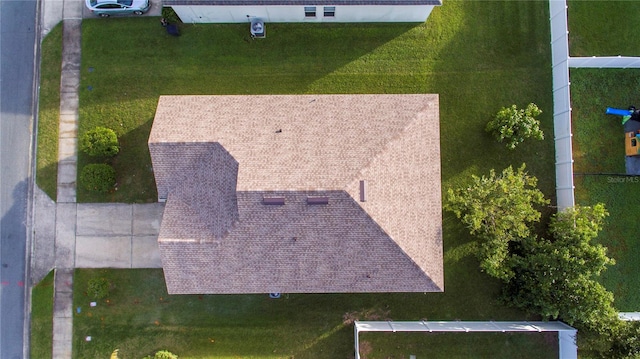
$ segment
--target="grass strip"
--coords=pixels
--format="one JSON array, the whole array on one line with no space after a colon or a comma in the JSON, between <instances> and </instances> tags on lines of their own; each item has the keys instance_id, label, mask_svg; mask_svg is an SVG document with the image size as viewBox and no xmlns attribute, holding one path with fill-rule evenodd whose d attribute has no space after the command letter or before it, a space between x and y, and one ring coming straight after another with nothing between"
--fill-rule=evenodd
<instances>
[{"instance_id":1,"label":"grass strip","mask_svg":"<svg viewBox=\"0 0 640 359\"><path fill-rule=\"evenodd\" d=\"M55 201L57 194L58 140L60 105L60 82L62 55L62 24L60 23L49 32L42 42L41 51L40 77L39 100L37 147L36 184Z\"/></svg>"},{"instance_id":2,"label":"grass strip","mask_svg":"<svg viewBox=\"0 0 640 359\"><path fill-rule=\"evenodd\" d=\"M31 318L30 358L48 358L52 357L53 334L53 310L54 288L54 271L51 271L45 278L32 289Z\"/></svg>"}]
</instances>

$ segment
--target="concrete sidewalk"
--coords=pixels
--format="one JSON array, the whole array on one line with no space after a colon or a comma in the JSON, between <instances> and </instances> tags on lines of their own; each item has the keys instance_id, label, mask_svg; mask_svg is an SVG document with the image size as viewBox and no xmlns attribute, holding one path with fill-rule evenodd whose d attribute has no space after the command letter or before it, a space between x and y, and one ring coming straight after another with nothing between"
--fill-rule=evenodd
<instances>
[{"instance_id":1,"label":"concrete sidewalk","mask_svg":"<svg viewBox=\"0 0 640 359\"><path fill-rule=\"evenodd\" d=\"M73 294L73 274L75 268L161 268L157 239L164 206L159 204L76 204L78 114L81 61L81 26L83 17L93 17L85 7L83 0L42 0L40 11L42 36L46 35L52 28L62 21L63 32L58 153L57 204L36 187L33 200L34 208L33 215L31 267L31 283L38 283L51 269L55 269L53 328L53 346L52 351L54 359L68 359L72 358ZM159 16L161 12L160 0L153 0L151 10L144 16Z\"/></svg>"}]
</instances>

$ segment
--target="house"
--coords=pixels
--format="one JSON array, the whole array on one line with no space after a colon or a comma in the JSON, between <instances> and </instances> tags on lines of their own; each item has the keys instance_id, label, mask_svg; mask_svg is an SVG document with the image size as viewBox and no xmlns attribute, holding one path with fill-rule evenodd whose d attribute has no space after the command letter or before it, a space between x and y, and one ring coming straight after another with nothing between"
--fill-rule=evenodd
<instances>
[{"instance_id":1,"label":"house","mask_svg":"<svg viewBox=\"0 0 640 359\"><path fill-rule=\"evenodd\" d=\"M238 23L249 22L248 18L260 18L266 22L276 22L280 23L293 22L424 22L429 16L434 7L442 4L440 0L304 0L163 0L163 6L172 8L184 23Z\"/></svg>"},{"instance_id":2,"label":"house","mask_svg":"<svg viewBox=\"0 0 640 359\"><path fill-rule=\"evenodd\" d=\"M409 95L266 95L244 96L160 96L149 140L149 146L160 201L166 202L158 240L167 287L170 294L241 293L432 292L444 291L442 236L441 187L438 95L413 94Z\"/></svg>"}]
</instances>

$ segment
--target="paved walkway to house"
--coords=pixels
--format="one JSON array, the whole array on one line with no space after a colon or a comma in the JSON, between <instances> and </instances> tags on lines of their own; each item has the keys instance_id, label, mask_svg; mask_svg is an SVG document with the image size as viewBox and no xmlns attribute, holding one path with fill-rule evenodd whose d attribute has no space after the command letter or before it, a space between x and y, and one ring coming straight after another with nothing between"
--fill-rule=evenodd
<instances>
[{"instance_id":1,"label":"paved walkway to house","mask_svg":"<svg viewBox=\"0 0 640 359\"><path fill-rule=\"evenodd\" d=\"M81 52L81 18L91 16L81 0L44 0L41 9L41 29L43 36L62 20L63 30L62 65L61 72L58 162L57 203L52 201L45 193L36 188L34 196L34 212L32 244L31 279L34 284L40 281L51 269L55 269L53 328L53 359L68 359L72 358L73 284L73 268L161 268L157 237L164 207L160 204L76 204L76 197L78 116ZM152 9L144 16L160 16L160 1L152 1Z\"/></svg>"},{"instance_id":2,"label":"paved walkway to house","mask_svg":"<svg viewBox=\"0 0 640 359\"><path fill-rule=\"evenodd\" d=\"M100 204L54 203L41 189L36 189L34 211L33 243L31 276L33 284L39 282L51 269L55 268L53 339L53 359L70 359L72 354L73 280L73 268L162 268L157 242L157 238L164 207L162 203L144 204ZM77 283L82 286L86 283Z\"/></svg>"}]
</instances>

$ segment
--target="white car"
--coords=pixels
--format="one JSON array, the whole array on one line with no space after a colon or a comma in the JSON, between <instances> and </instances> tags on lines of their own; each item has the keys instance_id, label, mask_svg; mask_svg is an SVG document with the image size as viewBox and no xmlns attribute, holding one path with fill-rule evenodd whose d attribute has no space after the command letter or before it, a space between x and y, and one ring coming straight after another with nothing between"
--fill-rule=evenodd
<instances>
[{"instance_id":1,"label":"white car","mask_svg":"<svg viewBox=\"0 0 640 359\"><path fill-rule=\"evenodd\" d=\"M150 9L150 5L149 0L85 0L87 8L95 15L103 17L108 17L112 15L126 15L128 14L141 15Z\"/></svg>"}]
</instances>

